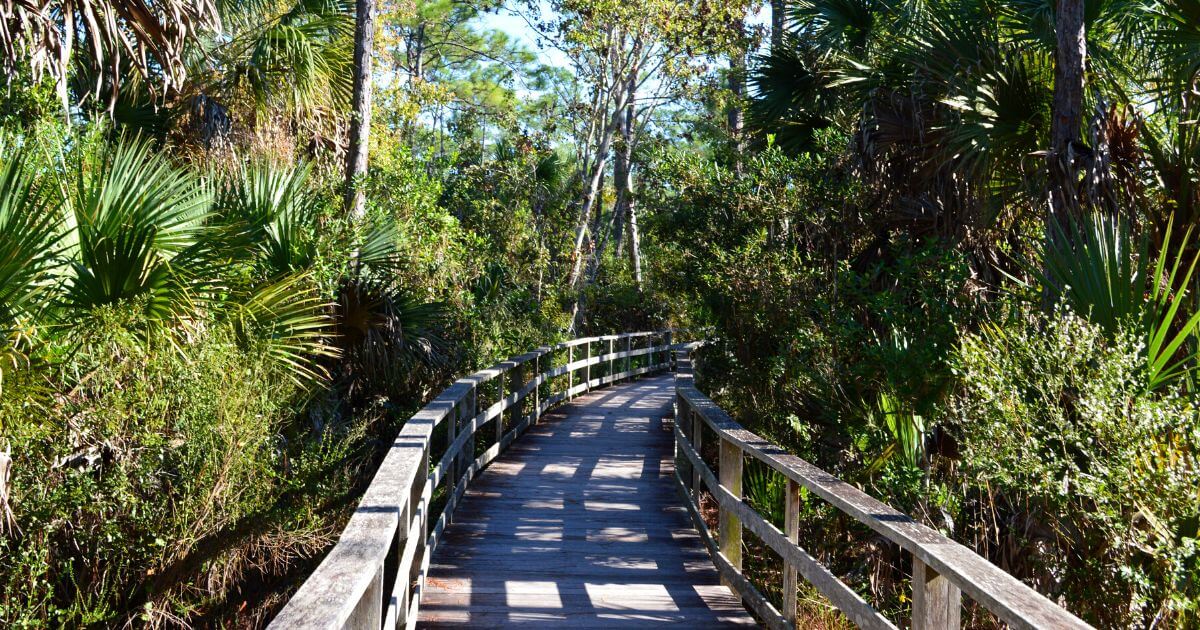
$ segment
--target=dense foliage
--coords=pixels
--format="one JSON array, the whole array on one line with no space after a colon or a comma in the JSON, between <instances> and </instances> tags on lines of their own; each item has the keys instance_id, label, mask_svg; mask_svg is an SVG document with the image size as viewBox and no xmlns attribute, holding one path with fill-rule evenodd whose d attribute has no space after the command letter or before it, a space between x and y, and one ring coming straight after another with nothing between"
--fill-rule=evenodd
<instances>
[{"instance_id":1,"label":"dense foliage","mask_svg":"<svg viewBox=\"0 0 1200 630\"><path fill-rule=\"evenodd\" d=\"M1193 627L1200 624L1200 274L1200 124L1200 5L1194 0L929 0L773 0L771 27L748 17L766 9L745 1L616 3L607 1L381 3L374 46L375 109L355 98L355 3L300 0L138 3L93 0L22 7L0 29L9 88L0 99L0 626L262 625L326 551L403 420L456 375L567 335L676 326L709 338L700 360L702 388L751 428L970 547L1090 622L1102 627ZM810 495L801 497L804 546L894 619L910 608L906 556ZM1082 10L1087 51L1079 118L1063 148L1061 24L1063 3ZM778 524L785 484L766 468L747 467L748 501ZM747 534L747 571L772 599L782 600L775 560ZM347 164L356 116L369 123L369 167L364 175ZM845 622L806 589L806 618L823 627ZM495 15L516 17L541 53L489 25ZM968 603L970 625L994 627L990 614ZM346 190L363 192L366 207L345 208Z\"/></svg>"},{"instance_id":2,"label":"dense foliage","mask_svg":"<svg viewBox=\"0 0 1200 630\"><path fill-rule=\"evenodd\" d=\"M751 427L957 539L1099 627L1190 627L1200 622L1200 416L1195 403L1198 362L1195 219L1198 206L1192 122L1196 86L1195 8L1174 2L1087 3L1088 114L1073 146L1068 217L1046 221L1055 48L1053 4L950 0L922 3L884 3L812 0L790 4L785 30L751 68L750 152L715 141L700 147L664 146L652 159L644 195L654 208L650 235L667 254L656 262L672 296L687 297L686 317L713 327L714 343L705 356L704 387ZM907 567L901 554L808 497L801 540L878 604L904 615ZM761 473L748 481L750 500L766 512L781 499L779 481ZM987 613L971 608L972 624L991 625Z\"/></svg>"}]
</instances>

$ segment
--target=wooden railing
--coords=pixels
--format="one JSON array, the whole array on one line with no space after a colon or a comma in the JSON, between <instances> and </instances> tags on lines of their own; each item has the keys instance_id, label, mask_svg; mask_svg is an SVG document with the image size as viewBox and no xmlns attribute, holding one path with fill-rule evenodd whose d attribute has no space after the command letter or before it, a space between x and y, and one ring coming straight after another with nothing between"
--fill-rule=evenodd
<instances>
[{"instance_id":1,"label":"wooden railing","mask_svg":"<svg viewBox=\"0 0 1200 630\"><path fill-rule=\"evenodd\" d=\"M693 385L690 361L685 353L677 357L675 438L677 459L676 480L691 516L723 579L769 628L791 628L797 623L797 580L802 576L855 624L866 629L897 627L808 553L798 541L800 488L804 488L912 555L912 626L914 630L959 628L964 593L1015 629L1090 628L1087 624L967 548L743 428ZM763 517L742 498L742 469L746 455L763 463L786 478L783 532ZM748 529L784 560L782 608L776 608L742 572L742 528ZM714 537L698 509L705 488L719 505L718 536ZM719 439L718 471L714 473L700 456L705 426Z\"/></svg>"},{"instance_id":2,"label":"wooden railing","mask_svg":"<svg viewBox=\"0 0 1200 630\"><path fill-rule=\"evenodd\" d=\"M463 494L474 477L552 407L586 391L654 372L670 369L672 359L670 331L583 338L529 352L455 382L410 419L398 434L336 545L273 621L270 628L414 628L430 559Z\"/></svg>"}]
</instances>

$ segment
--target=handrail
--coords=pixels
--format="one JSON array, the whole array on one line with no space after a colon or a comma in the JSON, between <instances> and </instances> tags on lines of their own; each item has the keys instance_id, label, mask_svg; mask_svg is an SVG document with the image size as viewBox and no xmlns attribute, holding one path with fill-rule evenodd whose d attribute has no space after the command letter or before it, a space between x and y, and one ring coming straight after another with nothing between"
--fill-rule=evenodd
<instances>
[{"instance_id":1,"label":"handrail","mask_svg":"<svg viewBox=\"0 0 1200 630\"><path fill-rule=\"evenodd\" d=\"M431 556L471 480L530 426L537 423L545 411L584 392L649 373L671 369L672 330L586 337L539 348L458 380L408 420L394 441L335 546L271 623L270 628L414 628ZM439 487L445 504L439 515L431 514ZM492 433L479 431L491 422L496 427ZM567 353L565 362L558 361L563 350ZM443 453L435 459L435 449Z\"/></svg>"},{"instance_id":2,"label":"handrail","mask_svg":"<svg viewBox=\"0 0 1200 630\"><path fill-rule=\"evenodd\" d=\"M912 629L960 628L961 595L965 593L1015 629L1085 629L1087 624L976 553L841 480L745 429L694 386L690 363L685 350L677 355L675 436L678 460L692 470L687 481L676 465L676 481L694 523L725 582L732 587L770 628L790 628L797 620L796 599L798 575L806 579L860 628L892 628L896 627L799 545L799 488L804 488L902 548L912 556ZM785 532L778 529L742 499L742 463L747 453L787 478L785 501ZM746 527L785 560L783 610L777 609L741 572L741 528ZM716 541L699 511L701 489L707 488L719 505L719 535ZM700 456L703 426L709 427L719 438L719 468L715 475Z\"/></svg>"}]
</instances>

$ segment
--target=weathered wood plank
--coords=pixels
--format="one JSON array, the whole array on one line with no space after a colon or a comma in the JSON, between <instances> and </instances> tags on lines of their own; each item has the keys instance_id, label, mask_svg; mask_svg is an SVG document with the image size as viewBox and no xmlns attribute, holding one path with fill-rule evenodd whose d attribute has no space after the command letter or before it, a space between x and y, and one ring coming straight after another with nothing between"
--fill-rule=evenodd
<instances>
[{"instance_id":1,"label":"weathered wood plank","mask_svg":"<svg viewBox=\"0 0 1200 630\"><path fill-rule=\"evenodd\" d=\"M961 628L961 594L960 589L943 576L939 575L933 570L918 559L914 558L912 577L912 630L949 630Z\"/></svg>"},{"instance_id":2,"label":"weathered wood plank","mask_svg":"<svg viewBox=\"0 0 1200 630\"><path fill-rule=\"evenodd\" d=\"M663 424L674 396L671 377L659 377L583 395L558 412L546 416L472 482L433 555L419 610L421 627L492 627L525 622L606 628L676 623L693 627L754 624L720 579L696 532L690 528L673 487L672 435ZM571 389L587 387L586 379Z\"/></svg>"},{"instance_id":3,"label":"weathered wood plank","mask_svg":"<svg viewBox=\"0 0 1200 630\"><path fill-rule=\"evenodd\" d=\"M647 338L647 345L638 354L655 352L653 333L630 333L574 340L533 350L458 380L408 420L392 444L338 542L272 623L275 628L339 628L352 621L358 626L362 611L378 609L373 602L378 599L386 623L414 627L432 552L463 490L489 461L537 421L545 411L572 396L575 392L548 392L544 401L541 389L555 375L570 372L572 379L578 367L555 368L554 375L540 369L543 364L551 365L554 351L579 345L624 340L627 353L634 339ZM445 486L448 477L454 495L432 536L427 540L429 500L434 488ZM478 386L504 376L514 380L507 394L478 414ZM436 427L449 416L457 424L447 431L450 447L430 476L431 438ZM477 429L490 421L496 421L500 444L480 458L474 458L473 446ZM643 367L584 381L583 389L598 387L662 369L654 360L645 360ZM533 378L521 385L521 378L510 375L517 366L533 366ZM507 411L512 416L508 432L498 418ZM617 357L602 356L587 358L587 366ZM528 396L533 396L532 411L525 414ZM389 572L384 584L378 584L381 570ZM610 353L625 357L628 367L631 354ZM372 613L364 617L373 620L380 615Z\"/></svg>"}]
</instances>

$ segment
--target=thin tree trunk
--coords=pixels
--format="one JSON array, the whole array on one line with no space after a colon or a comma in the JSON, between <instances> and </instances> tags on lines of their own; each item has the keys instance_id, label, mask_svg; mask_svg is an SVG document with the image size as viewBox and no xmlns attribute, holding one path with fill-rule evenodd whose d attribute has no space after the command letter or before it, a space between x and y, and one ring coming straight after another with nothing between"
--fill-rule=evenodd
<instances>
[{"instance_id":1,"label":"thin tree trunk","mask_svg":"<svg viewBox=\"0 0 1200 630\"><path fill-rule=\"evenodd\" d=\"M614 183L616 187L616 197L611 218L610 225L612 230L616 256L621 257L623 250L624 228L627 193L625 185L629 178L630 165L624 145L616 153L614 161Z\"/></svg>"},{"instance_id":2,"label":"thin tree trunk","mask_svg":"<svg viewBox=\"0 0 1200 630\"><path fill-rule=\"evenodd\" d=\"M1056 64L1051 130L1051 145L1048 157L1049 167L1049 196L1050 211L1047 219L1062 226L1076 204L1075 184L1076 170L1072 153L1078 141L1082 124L1086 55L1086 46L1084 16L1084 0L1056 0L1056 33L1057 41ZM1048 223L1048 228L1051 232L1055 229Z\"/></svg>"},{"instance_id":3,"label":"thin tree trunk","mask_svg":"<svg viewBox=\"0 0 1200 630\"><path fill-rule=\"evenodd\" d=\"M733 143L735 154L735 170L740 174L742 165L742 154L744 150L744 111L742 105L745 92L746 54L739 41L738 48L731 53L728 81L728 87L733 97L733 102L728 112L728 130ZM740 18L734 26L741 40L745 28L744 19Z\"/></svg>"},{"instance_id":4,"label":"thin tree trunk","mask_svg":"<svg viewBox=\"0 0 1200 630\"><path fill-rule=\"evenodd\" d=\"M635 142L634 133L636 114L636 71L627 83L627 101L622 133L624 142L618 155L614 170L617 193L613 217L614 241L618 258L622 255L624 238L623 232L629 207L633 202L632 159Z\"/></svg>"},{"instance_id":5,"label":"thin tree trunk","mask_svg":"<svg viewBox=\"0 0 1200 630\"><path fill-rule=\"evenodd\" d=\"M577 220L577 230L574 244L572 269L568 283L569 288L577 286L583 267L583 245L588 224L599 193L602 177L606 168L613 138L620 125L625 98L624 90L620 90L617 95L617 102L609 122L605 125L600 142L591 165L591 172L586 185L584 197Z\"/></svg>"},{"instance_id":6,"label":"thin tree trunk","mask_svg":"<svg viewBox=\"0 0 1200 630\"><path fill-rule=\"evenodd\" d=\"M771 36L772 48L776 49L782 46L786 17L786 0L770 0L772 21Z\"/></svg>"},{"instance_id":7,"label":"thin tree trunk","mask_svg":"<svg viewBox=\"0 0 1200 630\"><path fill-rule=\"evenodd\" d=\"M642 291L643 281L640 254L640 238L637 220L637 210L636 203L631 199L626 213L630 245L630 257L632 265L635 286L639 293Z\"/></svg>"},{"instance_id":8,"label":"thin tree trunk","mask_svg":"<svg viewBox=\"0 0 1200 630\"><path fill-rule=\"evenodd\" d=\"M372 59L375 12L375 0L356 0L356 16L353 87L349 150L347 154L345 204L346 211L357 216L364 216L366 209L365 197L361 189L361 181L367 172L372 90Z\"/></svg>"},{"instance_id":9,"label":"thin tree trunk","mask_svg":"<svg viewBox=\"0 0 1200 630\"><path fill-rule=\"evenodd\" d=\"M603 230L596 247L586 266L586 272L582 273L582 249L581 234L577 234L575 264L569 286L574 288L582 275L583 283L578 289L571 311L572 332L579 329L583 319L586 306L586 288L594 283L599 271L599 267L610 236L615 233L619 240L618 216L625 204L622 200L623 193L628 194L629 175L632 144L632 118L634 114L634 100L641 63L635 61L628 70L628 75L612 87L616 97L611 116L604 129L600 148L597 152L594 167L596 175L592 181L599 180L599 184L590 187L584 203L594 207L598 193L603 187L602 179L614 136L620 129L625 141L614 162L614 183L618 198L614 206L609 229ZM635 40L632 56L637 59L641 49L641 40ZM580 228L587 224L586 215L582 214ZM595 233L602 232L598 216Z\"/></svg>"}]
</instances>

